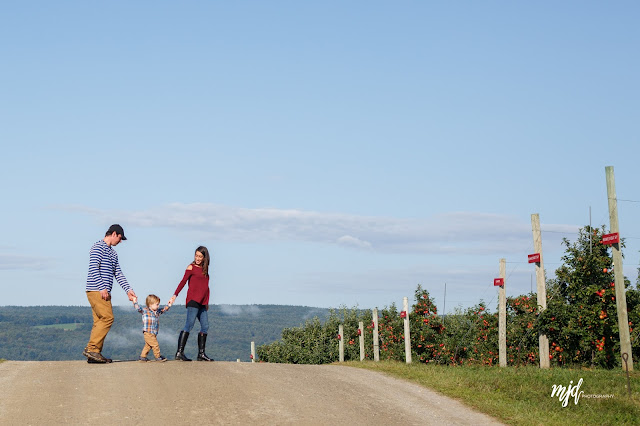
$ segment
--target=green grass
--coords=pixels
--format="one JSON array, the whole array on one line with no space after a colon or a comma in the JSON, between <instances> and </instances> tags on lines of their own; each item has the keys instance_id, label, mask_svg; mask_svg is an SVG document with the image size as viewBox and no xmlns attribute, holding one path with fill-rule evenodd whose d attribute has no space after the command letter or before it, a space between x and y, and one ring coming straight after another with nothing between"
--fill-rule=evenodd
<instances>
[{"instance_id":1,"label":"green grass","mask_svg":"<svg viewBox=\"0 0 640 426\"><path fill-rule=\"evenodd\" d=\"M50 328L57 329L70 330L74 330L83 325L83 323L66 323L64 324L56 324L44 325L34 326L34 328L41 329L52 329Z\"/></svg>"},{"instance_id":2,"label":"green grass","mask_svg":"<svg viewBox=\"0 0 640 426\"><path fill-rule=\"evenodd\" d=\"M628 397L626 373L620 369L610 370L556 368L544 370L534 367L456 367L388 362L369 362L346 362L347 366L369 369L413 382L459 400L465 404L509 424L518 425L571 425L575 424L602 425L640 424L640 373L637 369L630 373L632 400ZM564 408L558 397L551 397L552 385L569 386L571 380L576 386L581 377L583 382L579 390L584 392L576 405L573 397L569 397L569 404ZM606 399L588 398L584 395L615 395Z\"/></svg>"}]
</instances>

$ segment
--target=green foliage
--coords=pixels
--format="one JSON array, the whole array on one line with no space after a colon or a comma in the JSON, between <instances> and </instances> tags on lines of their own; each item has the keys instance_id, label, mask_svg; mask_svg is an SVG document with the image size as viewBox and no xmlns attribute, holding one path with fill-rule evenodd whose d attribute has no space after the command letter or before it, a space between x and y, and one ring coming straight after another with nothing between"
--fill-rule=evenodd
<instances>
[{"instance_id":1,"label":"green foliage","mask_svg":"<svg viewBox=\"0 0 640 426\"><path fill-rule=\"evenodd\" d=\"M444 334L445 328L440 317L437 314L437 309L433 300L429 295L427 291L422 289L421 285L418 285L415 294L414 303L412 307L412 311L409 315L410 330L412 337L412 358L414 355L422 362L428 363L433 361L437 363L446 363L446 359L451 355L449 350L451 342L447 342Z\"/></svg>"},{"instance_id":2,"label":"green foliage","mask_svg":"<svg viewBox=\"0 0 640 426\"><path fill-rule=\"evenodd\" d=\"M631 342L633 355L633 359L637 361L640 359L640 274L637 281L637 282L635 291L627 291L626 298L627 296L627 305Z\"/></svg>"},{"instance_id":3,"label":"green foliage","mask_svg":"<svg viewBox=\"0 0 640 426\"><path fill-rule=\"evenodd\" d=\"M509 364L514 365L539 364L539 336L535 325L538 317L539 311L537 303L537 296L534 292L530 294L507 298L507 331L506 335L507 345L507 360Z\"/></svg>"},{"instance_id":4,"label":"green foliage","mask_svg":"<svg viewBox=\"0 0 640 426\"><path fill-rule=\"evenodd\" d=\"M620 364L617 315L610 248L600 242L606 230L586 227L580 230L578 241L572 243L565 238L566 250L562 265L556 272L556 279L547 281L547 309L540 311L535 293L507 298L507 361L509 365L537 365L539 361L539 333L547 334L550 344L550 357L553 365L579 365L612 368ZM412 358L426 364L467 365L495 365L499 362L498 345L498 314L489 312L483 302L464 311L458 310L444 319L438 316L436 307L428 292L418 285L409 317ZM373 326L370 312L343 308L340 312L332 311L326 323L314 320L294 329L284 329L281 341L257 349L261 361L272 362L324 364L337 361L339 356L337 334L339 324L344 324L345 360L358 360L357 325L360 320L365 323L365 359L372 359L372 344ZM393 303L380 311L378 329L381 360L405 361L404 335L404 321ZM633 325L640 323L640 291L625 282L634 360L640 358L639 329L633 334Z\"/></svg>"},{"instance_id":5,"label":"green foliage","mask_svg":"<svg viewBox=\"0 0 640 426\"><path fill-rule=\"evenodd\" d=\"M540 316L537 329L548 336L550 343L550 356L552 363L561 365L566 364L592 365L607 368L611 368L620 364L620 350L618 324L612 261L609 251L609 247L601 243L602 236L605 232L604 227L597 229L586 227L581 229L578 240L572 243L565 239L566 252L563 258L563 264L556 272L556 278L548 283L548 297L547 308ZM630 282L625 279L626 296L630 322L637 321L638 290L630 287ZM636 340L633 351L636 359L640 354Z\"/></svg>"},{"instance_id":6,"label":"green foliage","mask_svg":"<svg viewBox=\"0 0 640 426\"><path fill-rule=\"evenodd\" d=\"M362 321L366 324L372 321L371 312L354 309L341 308L340 310L331 309L327 319L323 322L317 317L307 321L301 327L285 328L282 332L282 337L281 341L257 347L257 353L259 360L266 362L302 364L323 364L337 361L339 357L338 348L338 332L340 324L344 324L344 336L340 336L345 341L345 360L359 360L358 322ZM368 338L368 347L371 347L372 339ZM371 352L367 357L372 358Z\"/></svg>"},{"instance_id":7,"label":"green foliage","mask_svg":"<svg viewBox=\"0 0 640 426\"><path fill-rule=\"evenodd\" d=\"M401 360L404 356L404 324L396 307L393 303L390 307L386 307L379 312L378 324L379 324L378 332L379 338L380 360ZM367 334L373 339L373 324L371 324L371 328L367 330Z\"/></svg>"}]
</instances>

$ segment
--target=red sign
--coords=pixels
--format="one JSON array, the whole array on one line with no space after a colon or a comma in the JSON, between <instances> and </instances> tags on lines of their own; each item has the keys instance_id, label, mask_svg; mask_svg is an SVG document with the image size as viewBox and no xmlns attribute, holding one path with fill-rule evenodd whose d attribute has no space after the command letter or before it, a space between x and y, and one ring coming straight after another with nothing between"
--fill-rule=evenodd
<instances>
[{"instance_id":1,"label":"red sign","mask_svg":"<svg viewBox=\"0 0 640 426\"><path fill-rule=\"evenodd\" d=\"M502 278L495 278L494 281L494 286L504 286L504 279Z\"/></svg>"},{"instance_id":2,"label":"red sign","mask_svg":"<svg viewBox=\"0 0 640 426\"><path fill-rule=\"evenodd\" d=\"M603 235L601 243L605 245L610 245L615 243L619 243L619 233L610 233L612 234L607 234Z\"/></svg>"},{"instance_id":3,"label":"red sign","mask_svg":"<svg viewBox=\"0 0 640 426\"><path fill-rule=\"evenodd\" d=\"M540 261L540 253L536 253L528 255L528 263L539 263Z\"/></svg>"},{"instance_id":4,"label":"red sign","mask_svg":"<svg viewBox=\"0 0 640 426\"><path fill-rule=\"evenodd\" d=\"M403 318L406 318L407 316L407 315L406 311L401 311L400 315L402 319Z\"/></svg>"}]
</instances>

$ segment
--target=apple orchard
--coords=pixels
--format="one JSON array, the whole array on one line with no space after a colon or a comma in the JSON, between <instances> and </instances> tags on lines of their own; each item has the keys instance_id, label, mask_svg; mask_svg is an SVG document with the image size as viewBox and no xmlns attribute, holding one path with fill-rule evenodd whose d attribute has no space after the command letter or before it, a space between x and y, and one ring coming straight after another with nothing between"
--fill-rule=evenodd
<instances>
[{"instance_id":1,"label":"apple orchard","mask_svg":"<svg viewBox=\"0 0 640 426\"><path fill-rule=\"evenodd\" d=\"M538 334L548 335L550 347L550 361L552 366L592 366L612 368L620 364L618 329L610 247L601 242L605 226L600 229L586 227L581 229L577 241L562 240L565 250L562 265L556 270L554 279L547 280L547 309L539 312L535 293L507 298L507 365L538 365ZM458 309L443 319L428 292L418 284L409 314L412 358L414 362L453 365L496 365L498 361L498 313L490 313L483 302L464 310ZM344 339L345 360L360 360L358 322L364 322L365 359L373 359L373 326L371 310L343 309L331 310L328 319L324 321L315 318L298 327L283 330L281 341L258 347L258 359L265 362L320 364L338 361L338 338ZM394 303L380 311L378 324L380 359L405 361L404 329L403 320ZM640 290L625 278L630 333L634 359L640 359L640 347L634 325L640 321ZM338 336L338 327L341 323L344 327L344 336Z\"/></svg>"}]
</instances>

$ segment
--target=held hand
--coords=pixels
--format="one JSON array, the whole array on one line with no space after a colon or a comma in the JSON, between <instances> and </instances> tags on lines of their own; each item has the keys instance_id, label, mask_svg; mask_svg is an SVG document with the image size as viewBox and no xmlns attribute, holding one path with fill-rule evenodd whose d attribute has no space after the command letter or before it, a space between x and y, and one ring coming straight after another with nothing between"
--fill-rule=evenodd
<instances>
[{"instance_id":1,"label":"held hand","mask_svg":"<svg viewBox=\"0 0 640 426\"><path fill-rule=\"evenodd\" d=\"M177 296L173 295L168 302L169 306L171 306L175 301L176 297Z\"/></svg>"},{"instance_id":2,"label":"held hand","mask_svg":"<svg viewBox=\"0 0 640 426\"><path fill-rule=\"evenodd\" d=\"M100 293L103 300L108 301L110 299L110 295L108 291L109 290L103 289L105 290L100 290Z\"/></svg>"},{"instance_id":3,"label":"held hand","mask_svg":"<svg viewBox=\"0 0 640 426\"><path fill-rule=\"evenodd\" d=\"M136 302L137 304L137 297L134 296L131 301L135 304Z\"/></svg>"},{"instance_id":4,"label":"held hand","mask_svg":"<svg viewBox=\"0 0 640 426\"><path fill-rule=\"evenodd\" d=\"M132 289L127 292L127 296L128 295L130 301L134 301L134 297L137 301L137 298L135 293Z\"/></svg>"}]
</instances>

